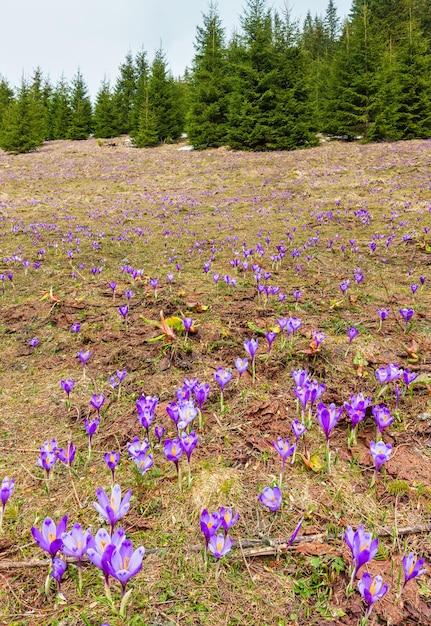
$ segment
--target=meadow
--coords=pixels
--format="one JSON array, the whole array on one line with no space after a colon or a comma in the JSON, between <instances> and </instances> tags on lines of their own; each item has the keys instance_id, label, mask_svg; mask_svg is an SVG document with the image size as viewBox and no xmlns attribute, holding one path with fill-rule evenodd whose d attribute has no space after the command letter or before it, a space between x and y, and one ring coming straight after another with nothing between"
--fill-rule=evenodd
<instances>
[{"instance_id":1,"label":"meadow","mask_svg":"<svg viewBox=\"0 0 431 626\"><path fill-rule=\"evenodd\" d=\"M91 140L47 142L34 153L14 156L0 152L0 475L3 510L0 540L0 622L11 625L256 625L300 626L363 623L401 625L431 623L430 549L431 363L431 141L415 141L366 145L334 142L296 152L250 153L224 150L180 151L177 144L138 151L122 143Z\"/></svg>"}]
</instances>

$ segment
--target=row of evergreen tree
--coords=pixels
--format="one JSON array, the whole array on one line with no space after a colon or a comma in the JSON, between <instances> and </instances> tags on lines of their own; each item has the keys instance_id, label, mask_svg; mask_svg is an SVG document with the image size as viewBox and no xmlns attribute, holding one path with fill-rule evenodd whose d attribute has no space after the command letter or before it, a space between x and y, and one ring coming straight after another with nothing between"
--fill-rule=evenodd
<instances>
[{"instance_id":1,"label":"row of evergreen tree","mask_svg":"<svg viewBox=\"0 0 431 626\"><path fill-rule=\"evenodd\" d=\"M48 139L85 139L91 133L104 139L128 133L140 148L177 140L185 130L192 144L199 149L227 145L234 149L257 150L288 150L317 144L317 133L386 141L431 137L431 12L429 0L353 0L349 17L341 24L334 2L329 0L325 16L308 14L301 29L287 9L281 14L267 6L267 0L246 0L239 28L228 40L216 5L211 2L196 33L194 60L181 79L173 79L163 49L158 50L150 65L144 50L135 56L127 54L114 86L103 79L93 108L83 76L78 72L70 85L62 78L54 88L39 69L15 91L5 79L0 79L0 147L11 152L28 152Z\"/></svg>"}]
</instances>

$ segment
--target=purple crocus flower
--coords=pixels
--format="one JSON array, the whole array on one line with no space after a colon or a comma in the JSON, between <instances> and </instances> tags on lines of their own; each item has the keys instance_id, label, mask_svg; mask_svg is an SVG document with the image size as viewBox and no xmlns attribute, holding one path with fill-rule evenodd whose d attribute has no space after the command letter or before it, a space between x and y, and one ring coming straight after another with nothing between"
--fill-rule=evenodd
<instances>
[{"instance_id":1,"label":"purple crocus flower","mask_svg":"<svg viewBox=\"0 0 431 626\"><path fill-rule=\"evenodd\" d=\"M67 398L69 398L71 392L75 385L75 380L71 379L67 378L69 379L61 380L60 383L61 387L65 392L67 394Z\"/></svg>"},{"instance_id":2,"label":"purple crocus flower","mask_svg":"<svg viewBox=\"0 0 431 626\"><path fill-rule=\"evenodd\" d=\"M296 387L304 387L306 383L311 379L307 370L292 370L292 374L294 381Z\"/></svg>"},{"instance_id":3,"label":"purple crocus flower","mask_svg":"<svg viewBox=\"0 0 431 626\"><path fill-rule=\"evenodd\" d=\"M120 384L122 383L125 378L127 374L127 371L123 369L124 370L118 370L116 371L116 375L118 379Z\"/></svg>"},{"instance_id":4,"label":"purple crocus flower","mask_svg":"<svg viewBox=\"0 0 431 626\"><path fill-rule=\"evenodd\" d=\"M400 310L399 308L399 313L406 323L406 324L410 321L414 314L414 310L411 308L401 308Z\"/></svg>"},{"instance_id":5,"label":"purple crocus flower","mask_svg":"<svg viewBox=\"0 0 431 626\"><path fill-rule=\"evenodd\" d=\"M198 414L198 410L194 405L193 400L188 400L186 401L178 402L178 410L179 418L177 426L178 430L186 430L193 421Z\"/></svg>"},{"instance_id":6,"label":"purple crocus flower","mask_svg":"<svg viewBox=\"0 0 431 626\"><path fill-rule=\"evenodd\" d=\"M299 299L302 294L302 292L298 290L294 290L292 293L293 296L295 300L295 302L298 302Z\"/></svg>"},{"instance_id":7,"label":"purple crocus flower","mask_svg":"<svg viewBox=\"0 0 431 626\"><path fill-rule=\"evenodd\" d=\"M132 458L132 459L136 459L140 453L146 453L149 449L150 445L148 439L145 439L141 442L138 437L134 437L132 442L127 443L127 447L129 454Z\"/></svg>"},{"instance_id":8,"label":"purple crocus flower","mask_svg":"<svg viewBox=\"0 0 431 626\"><path fill-rule=\"evenodd\" d=\"M133 460L142 477L154 464L153 456L143 451L137 453Z\"/></svg>"},{"instance_id":9,"label":"purple crocus flower","mask_svg":"<svg viewBox=\"0 0 431 626\"><path fill-rule=\"evenodd\" d=\"M189 464L190 462L191 455L198 443L198 437L194 430L189 433L182 433L179 442L181 447L185 453Z\"/></svg>"},{"instance_id":10,"label":"purple crocus flower","mask_svg":"<svg viewBox=\"0 0 431 626\"><path fill-rule=\"evenodd\" d=\"M363 524L354 532L350 526L344 534L344 539L352 554L351 575L349 586L351 589L357 573L362 566L374 558L378 550L378 539L372 539L372 533L365 532Z\"/></svg>"},{"instance_id":11,"label":"purple crocus flower","mask_svg":"<svg viewBox=\"0 0 431 626\"><path fill-rule=\"evenodd\" d=\"M193 319L191 318L182 318L182 324L187 335L191 329L193 325Z\"/></svg>"},{"instance_id":12,"label":"purple crocus flower","mask_svg":"<svg viewBox=\"0 0 431 626\"><path fill-rule=\"evenodd\" d=\"M88 361L92 355L92 354L89 349L86 351L82 350L81 349L77 356L85 368L85 366Z\"/></svg>"},{"instance_id":13,"label":"purple crocus flower","mask_svg":"<svg viewBox=\"0 0 431 626\"><path fill-rule=\"evenodd\" d=\"M164 444L164 453L167 460L172 461L175 465L178 477L178 481L180 481L179 460L182 454L183 450L180 443L179 439L175 439L171 440L169 439L165 439Z\"/></svg>"},{"instance_id":14,"label":"purple crocus flower","mask_svg":"<svg viewBox=\"0 0 431 626\"><path fill-rule=\"evenodd\" d=\"M321 331L317 330L312 333L312 337L316 343L316 348L318 348L323 341L324 341L326 337L324 333Z\"/></svg>"},{"instance_id":15,"label":"purple crocus flower","mask_svg":"<svg viewBox=\"0 0 431 626\"><path fill-rule=\"evenodd\" d=\"M337 408L335 404L331 403L327 408L324 403L320 402L317 407L317 417L326 438L326 441L329 442L329 437L332 430L340 419L344 407Z\"/></svg>"},{"instance_id":16,"label":"purple crocus flower","mask_svg":"<svg viewBox=\"0 0 431 626\"><path fill-rule=\"evenodd\" d=\"M208 548L209 550L217 560L226 555L231 549L233 544L233 540L229 537L223 533L219 533L219 534L211 536L208 543Z\"/></svg>"},{"instance_id":17,"label":"purple crocus flower","mask_svg":"<svg viewBox=\"0 0 431 626\"><path fill-rule=\"evenodd\" d=\"M236 524L239 518L239 512L234 517L232 509L230 506L229 508L221 507L219 511L219 519L224 530L225 534Z\"/></svg>"},{"instance_id":18,"label":"purple crocus flower","mask_svg":"<svg viewBox=\"0 0 431 626\"><path fill-rule=\"evenodd\" d=\"M397 364L390 363L385 367L383 366L375 370L375 375L378 382L383 385L396 380L401 377L402 373L402 369L399 368Z\"/></svg>"},{"instance_id":19,"label":"purple crocus flower","mask_svg":"<svg viewBox=\"0 0 431 626\"><path fill-rule=\"evenodd\" d=\"M223 391L225 387L230 381L232 377L232 370L229 368L226 369L220 366L219 366L217 370L218 371L214 373L214 377L220 388Z\"/></svg>"},{"instance_id":20,"label":"purple crocus flower","mask_svg":"<svg viewBox=\"0 0 431 626\"><path fill-rule=\"evenodd\" d=\"M102 528L98 530L95 536L91 537L88 549L87 550L87 554L91 562L103 572L105 579L105 584L109 585L109 572L107 564L113 551L118 546L125 540L125 534L123 528L119 527L112 535L112 537L108 534L106 530Z\"/></svg>"},{"instance_id":21,"label":"purple crocus flower","mask_svg":"<svg viewBox=\"0 0 431 626\"><path fill-rule=\"evenodd\" d=\"M37 460L38 465L45 470L47 475L48 481L50 477L50 472L54 466L58 459L57 455L57 451L47 451L41 449L41 453L39 458Z\"/></svg>"},{"instance_id":22,"label":"purple crocus flower","mask_svg":"<svg viewBox=\"0 0 431 626\"><path fill-rule=\"evenodd\" d=\"M165 431L165 429L163 426L159 425L157 425L156 427L155 425L154 432L156 437L159 443L160 443Z\"/></svg>"},{"instance_id":23,"label":"purple crocus flower","mask_svg":"<svg viewBox=\"0 0 431 626\"><path fill-rule=\"evenodd\" d=\"M207 383L200 383L195 386L193 391L196 401L200 410L201 410L203 405L209 396L210 390L210 385Z\"/></svg>"},{"instance_id":24,"label":"purple crocus flower","mask_svg":"<svg viewBox=\"0 0 431 626\"><path fill-rule=\"evenodd\" d=\"M266 333L265 332L265 337L268 343L268 347L270 351L272 346L272 345L275 339L276 339L277 333L271 330Z\"/></svg>"},{"instance_id":25,"label":"purple crocus flower","mask_svg":"<svg viewBox=\"0 0 431 626\"><path fill-rule=\"evenodd\" d=\"M258 349L258 339L256 339L252 338L252 339L244 341L244 348L245 350L252 360L254 360L256 353Z\"/></svg>"},{"instance_id":26,"label":"purple crocus flower","mask_svg":"<svg viewBox=\"0 0 431 626\"><path fill-rule=\"evenodd\" d=\"M381 441L377 442L371 441L370 444L370 453L373 458L375 465L375 477L382 466L390 457L392 453L392 445L389 443L385 444L385 443Z\"/></svg>"},{"instance_id":27,"label":"purple crocus flower","mask_svg":"<svg viewBox=\"0 0 431 626\"><path fill-rule=\"evenodd\" d=\"M90 447L91 445L92 437L93 437L100 423L100 417L98 416L91 420L91 423L86 417L84 420L84 425L89 439Z\"/></svg>"},{"instance_id":28,"label":"purple crocus flower","mask_svg":"<svg viewBox=\"0 0 431 626\"><path fill-rule=\"evenodd\" d=\"M146 396L142 395L136 402L136 406L138 414L138 419L141 425L146 431L147 437L149 436L149 429L151 425L154 420L155 414L155 409L157 405L158 401L158 396Z\"/></svg>"},{"instance_id":29,"label":"purple crocus flower","mask_svg":"<svg viewBox=\"0 0 431 626\"><path fill-rule=\"evenodd\" d=\"M282 501L282 497L280 489L277 485L272 488L270 487L265 487L259 497L260 502L269 509L274 512L280 508Z\"/></svg>"},{"instance_id":30,"label":"purple crocus flower","mask_svg":"<svg viewBox=\"0 0 431 626\"><path fill-rule=\"evenodd\" d=\"M302 422L298 421L300 420L295 419L292 423L291 427L293 433L295 437L295 449L299 439L302 435L307 430L307 426Z\"/></svg>"},{"instance_id":31,"label":"purple crocus flower","mask_svg":"<svg viewBox=\"0 0 431 626\"><path fill-rule=\"evenodd\" d=\"M358 335L359 333L359 330L353 326L349 327L347 327L347 332L350 344Z\"/></svg>"},{"instance_id":32,"label":"purple crocus flower","mask_svg":"<svg viewBox=\"0 0 431 626\"><path fill-rule=\"evenodd\" d=\"M82 325L78 322L73 324L70 326L70 331L75 334L78 334L80 330L81 326Z\"/></svg>"},{"instance_id":33,"label":"purple crocus flower","mask_svg":"<svg viewBox=\"0 0 431 626\"><path fill-rule=\"evenodd\" d=\"M372 407L372 413L376 422L379 432L382 433L384 429L392 424L395 418L391 414L389 409L383 405L376 405Z\"/></svg>"},{"instance_id":34,"label":"purple crocus flower","mask_svg":"<svg viewBox=\"0 0 431 626\"><path fill-rule=\"evenodd\" d=\"M276 441L272 441L273 446L280 456L282 461L282 468L281 468L279 485L281 487L285 470L285 466L287 458L292 455L295 451L295 445L290 445L289 439L283 439L280 435Z\"/></svg>"},{"instance_id":35,"label":"purple crocus flower","mask_svg":"<svg viewBox=\"0 0 431 626\"><path fill-rule=\"evenodd\" d=\"M49 575L52 578L57 581L57 593L60 594L61 592L61 584L62 578L67 568L67 563L60 558L53 558L51 564L51 569Z\"/></svg>"},{"instance_id":36,"label":"purple crocus flower","mask_svg":"<svg viewBox=\"0 0 431 626\"><path fill-rule=\"evenodd\" d=\"M207 509L203 509L201 514L200 523L200 528L205 538L206 544L208 547L208 543L211 537L216 534L222 523L220 517L220 512L215 512L210 514Z\"/></svg>"},{"instance_id":37,"label":"purple crocus flower","mask_svg":"<svg viewBox=\"0 0 431 626\"><path fill-rule=\"evenodd\" d=\"M0 530L1 532L4 515L5 507L7 502L14 492L15 484L14 478L8 479L10 478L6 476L2 481L0 491L0 500L1 504L0 515Z\"/></svg>"},{"instance_id":38,"label":"purple crocus flower","mask_svg":"<svg viewBox=\"0 0 431 626\"><path fill-rule=\"evenodd\" d=\"M111 576L119 581L122 587L122 595L124 598L126 591L126 585L128 581L138 573L142 568L142 562L145 554L145 550L142 546L133 551L132 541L128 539L124 539L112 552L106 566L108 571Z\"/></svg>"},{"instance_id":39,"label":"purple crocus flower","mask_svg":"<svg viewBox=\"0 0 431 626\"><path fill-rule=\"evenodd\" d=\"M376 311L379 316L381 321L383 321L388 317L390 313L390 309L389 308L385 308L381 309L377 308Z\"/></svg>"},{"instance_id":40,"label":"purple crocus flower","mask_svg":"<svg viewBox=\"0 0 431 626\"><path fill-rule=\"evenodd\" d=\"M99 415L100 415L100 411L105 401L105 397L103 394L97 395L98 394L93 394L90 400L90 404L97 410L98 414Z\"/></svg>"},{"instance_id":41,"label":"purple crocus flower","mask_svg":"<svg viewBox=\"0 0 431 626\"><path fill-rule=\"evenodd\" d=\"M120 452L116 451L112 451L104 454L104 461L107 466L111 471L112 477L112 481L114 484L115 478L115 470L120 460Z\"/></svg>"},{"instance_id":42,"label":"purple crocus flower","mask_svg":"<svg viewBox=\"0 0 431 626\"><path fill-rule=\"evenodd\" d=\"M39 341L37 337L33 337L33 338L29 340L29 344L31 347L36 348L39 343Z\"/></svg>"},{"instance_id":43,"label":"purple crocus flower","mask_svg":"<svg viewBox=\"0 0 431 626\"><path fill-rule=\"evenodd\" d=\"M82 562L82 558L86 554L92 538L90 530L84 531L79 523L75 523L70 531L61 533L63 545L61 549L62 553L66 556L73 557L77 559L79 566Z\"/></svg>"},{"instance_id":44,"label":"purple crocus flower","mask_svg":"<svg viewBox=\"0 0 431 626\"><path fill-rule=\"evenodd\" d=\"M59 448L57 452L58 461L59 460L68 466L71 467L71 466L76 454L76 448L72 442L69 442L68 448Z\"/></svg>"},{"instance_id":45,"label":"purple crocus flower","mask_svg":"<svg viewBox=\"0 0 431 626\"><path fill-rule=\"evenodd\" d=\"M426 560L422 558L415 561L415 556L413 552L412 552L407 555L403 556L402 562L404 577L404 581L401 590L401 592L409 581L419 576L420 576L426 572L426 568L422 568Z\"/></svg>"},{"instance_id":46,"label":"purple crocus flower","mask_svg":"<svg viewBox=\"0 0 431 626\"><path fill-rule=\"evenodd\" d=\"M129 312L129 306L126 304L118 307L118 312L122 317L125 321L127 317Z\"/></svg>"},{"instance_id":47,"label":"purple crocus flower","mask_svg":"<svg viewBox=\"0 0 431 626\"><path fill-rule=\"evenodd\" d=\"M374 603L382 598L388 592L388 584L383 585L383 578L379 575L373 579L368 572L364 572L362 579L358 583L358 589L361 595L364 599L367 605L367 608L364 616L364 620L367 621L370 614Z\"/></svg>"},{"instance_id":48,"label":"purple crocus flower","mask_svg":"<svg viewBox=\"0 0 431 626\"><path fill-rule=\"evenodd\" d=\"M287 319L287 324L286 328L288 334L292 334L302 326L302 322L299 318L295 317L292 317Z\"/></svg>"},{"instance_id":49,"label":"purple crocus flower","mask_svg":"<svg viewBox=\"0 0 431 626\"><path fill-rule=\"evenodd\" d=\"M96 510L103 518L107 520L111 527L111 536L117 522L126 514L130 506L130 500L132 493L131 488L121 499L121 489L120 485L116 484L111 487L111 496L109 500L106 492L101 488L96 489L96 496L99 501L93 503Z\"/></svg>"},{"instance_id":50,"label":"purple crocus flower","mask_svg":"<svg viewBox=\"0 0 431 626\"><path fill-rule=\"evenodd\" d=\"M63 516L56 526L53 520L48 516L43 522L41 531L32 525L31 530L32 535L37 544L53 558L54 558L57 552L63 548L63 542L61 538L62 533L66 531L67 521L67 516Z\"/></svg>"},{"instance_id":51,"label":"purple crocus flower","mask_svg":"<svg viewBox=\"0 0 431 626\"><path fill-rule=\"evenodd\" d=\"M166 411L171 420L173 421L176 426L178 426L178 422L180 418L179 415L179 407L177 402L171 402L170 404L166 406Z\"/></svg>"},{"instance_id":52,"label":"purple crocus flower","mask_svg":"<svg viewBox=\"0 0 431 626\"><path fill-rule=\"evenodd\" d=\"M406 386L409 386L419 375L418 373L414 372L412 372L408 369L407 369L403 371L403 379Z\"/></svg>"},{"instance_id":53,"label":"purple crocus flower","mask_svg":"<svg viewBox=\"0 0 431 626\"><path fill-rule=\"evenodd\" d=\"M238 357L235 361L234 363L239 375L239 378L241 378L242 374L247 370L248 366L248 359L244 358L240 358Z\"/></svg>"}]
</instances>

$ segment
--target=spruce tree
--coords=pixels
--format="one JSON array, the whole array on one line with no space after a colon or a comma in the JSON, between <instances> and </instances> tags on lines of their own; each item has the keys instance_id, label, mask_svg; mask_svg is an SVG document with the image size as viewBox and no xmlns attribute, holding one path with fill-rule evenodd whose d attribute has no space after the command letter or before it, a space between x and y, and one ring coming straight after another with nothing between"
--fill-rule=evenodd
<instances>
[{"instance_id":1,"label":"spruce tree","mask_svg":"<svg viewBox=\"0 0 431 626\"><path fill-rule=\"evenodd\" d=\"M29 85L23 80L17 94L16 98L12 98L9 102L8 106L4 113L0 130L0 147L4 150L15 154L29 152L34 150L43 143L45 132L45 121L43 108L34 96Z\"/></svg>"},{"instance_id":2,"label":"spruce tree","mask_svg":"<svg viewBox=\"0 0 431 626\"><path fill-rule=\"evenodd\" d=\"M118 116L119 134L131 134L133 127L132 111L134 106L137 86L136 83L136 70L134 60L131 52L129 51L126 56L125 61L119 68L120 74L117 79L114 91L114 101Z\"/></svg>"},{"instance_id":3,"label":"spruce tree","mask_svg":"<svg viewBox=\"0 0 431 626\"><path fill-rule=\"evenodd\" d=\"M224 31L216 5L211 2L208 14L203 15L203 26L198 26L194 45L195 51L189 84L188 109L186 128L190 143L196 148L200 149L220 146L226 143L227 135L227 121L230 85L227 70L225 39Z\"/></svg>"},{"instance_id":4,"label":"spruce tree","mask_svg":"<svg viewBox=\"0 0 431 626\"><path fill-rule=\"evenodd\" d=\"M52 130L52 138L56 140L68 138L69 132L69 128L71 121L72 114L70 89L64 77L62 76L54 89L50 99L49 108L49 126Z\"/></svg>"},{"instance_id":5,"label":"spruce tree","mask_svg":"<svg viewBox=\"0 0 431 626\"><path fill-rule=\"evenodd\" d=\"M14 92L6 79L0 76L0 127L1 129L2 118L10 103L14 96Z\"/></svg>"},{"instance_id":6,"label":"spruce tree","mask_svg":"<svg viewBox=\"0 0 431 626\"><path fill-rule=\"evenodd\" d=\"M108 138L115 137L118 133L118 124L116 111L114 105L114 101L109 82L105 77L96 96L96 101L94 109L93 122L94 132L94 136L98 138Z\"/></svg>"},{"instance_id":7,"label":"spruce tree","mask_svg":"<svg viewBox=\"0 0 431 626\"><path fill-rule=\"evenodd\" d=\"M154 59L151 66L151 71L148 83L148 98L147 103L153 119L158 137L160 142L171 142L177 140L183 131L184 121L182 118L183 107L180 101L181 93L167 67L167 63L163 49L159 48L156 52Z\"/></svg>"},{"instance_id":8,"label":"spruce tree","mask_svg":"<svg viewBox=\"0 0 431 626\"><path fill-rule=\"evenodd\" d=\"M86 84L79 69L72 82L71 97L71 116L70 125L68 131L68 138L75 140L83 140L88 138L92 128L92 108Z\"/></svg>"},{"instance_id":9,"label":"spruce tree","mask_svg":"<svg viewBox=\"0 0 431 626\"><path fill-rule=\"evenodd\" d=\"M148 92L149 70L150 70L146 52L142 49L136 56L134 64L135 87L130 118L130 134L135 137L135 141L141 125L141 118L142 108L148 108ZM148 113L146 113L145 117L148 121Z\"/></svg>"}]
</instances>

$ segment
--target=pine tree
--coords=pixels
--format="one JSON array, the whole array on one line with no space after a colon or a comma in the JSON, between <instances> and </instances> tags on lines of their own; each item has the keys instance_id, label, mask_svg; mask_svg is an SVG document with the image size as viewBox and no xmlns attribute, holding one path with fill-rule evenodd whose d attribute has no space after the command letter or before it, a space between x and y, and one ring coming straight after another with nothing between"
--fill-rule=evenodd
<instances>
[{"instance_id":1,"label":"pine tree","mask_svg":"<svg viewBox=\"0 0 431 626\"><path fill-rule=\"evenodd\" d=\"M29 85L23 80L18 91L17 97L10 100L7 108L4 113L0 130L0 147L4 150L15 154L29 152L34 150L43 143L45 131L45 121L43 108L34 96Z\"/></svg>"},{"instance_id":2,"label":"pine tree","mask_svg":"<svg viewBox=\"0 0 431 626\"><path fill-rule=\"evenodd\" d=\"M118 127L117 114L114 105L114 101L109 82L105 77L102 83L96 97L93 119L94 132L94 136L98 138L109 138L117 136L118 132Z\"/></svg>"},{"instance_id":3,"label":"pine tree","mask_svg":"<svg viewBox=\"0 0 431 626\"><path fill-rule=\"evenodd\" d=\"M80 71L79 69L72 82L71 97L71 119L68 134L68 139L79 140L87 139L91 131L92 125L92 108L90 99L88 95L88 90Z\"/></svg>"},{"instance_id":4,"label":"pine tree","mask_svg":"<svg viewBox=\"0 0 431 626\"><path fill-rule=\"evenodd\" d=\"M229 101L229 79L227 75L227 67L224 31L216 5L211 2L208 14L203 16L203 26L198 26L195 43L195 52L189 85L188 110L186 128L189 140L194 147L199 149L213 147L218 147L226 143L227 133L227 120Z\"/></svg>"}]
</instances>

